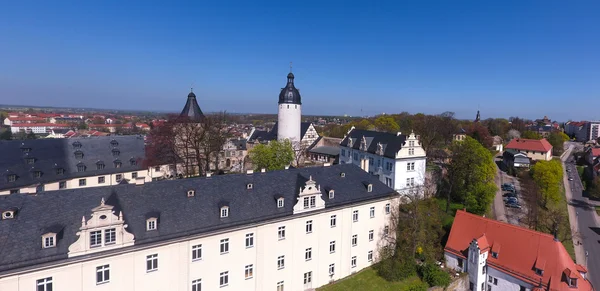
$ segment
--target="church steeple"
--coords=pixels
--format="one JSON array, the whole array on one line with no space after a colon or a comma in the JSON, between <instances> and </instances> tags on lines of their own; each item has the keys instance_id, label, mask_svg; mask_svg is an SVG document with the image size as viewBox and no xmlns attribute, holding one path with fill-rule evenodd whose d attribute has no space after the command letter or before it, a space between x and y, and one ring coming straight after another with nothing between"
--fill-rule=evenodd
<instances>
[{"instance_id":1,"label":"church steeple","mask_svg":"<svg viewBox=\"0 0 600 291\"><path fill-rule=\"evenodd\" d=\"M480 112L478 109L476 116L476 118L474 122L480 122Z\"/></svg>"},{"instance_id":2,"label":"church steeple","mask_svg":"<svg viewBox=\"0 0 600 291\"><path fill-rule=\"evenodd\" d=\"M196 96L193 91L192 87L189 94L188 93L187 101L180 115L180 117L186 117L193 121L198 122L202 122L205 118L205 117L197 102Z\"/></svg>"}]
</instances>

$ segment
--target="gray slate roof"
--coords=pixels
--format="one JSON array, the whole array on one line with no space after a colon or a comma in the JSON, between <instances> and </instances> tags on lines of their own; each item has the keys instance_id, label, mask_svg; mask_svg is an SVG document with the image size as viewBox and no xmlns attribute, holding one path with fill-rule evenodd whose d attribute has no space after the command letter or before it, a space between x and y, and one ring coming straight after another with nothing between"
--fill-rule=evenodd
<instances>
[{"instance_id":1,"label":"gray slate roof","mask_svg":"<svg viewBox=\"0 0 600 291\"><path fill-rule=\"evenodd\" d=\"M68 247L78 238L75 234L80 226L82 217L90 218L92 209L100 204L102 198L106 199L106 204L114 206L117 215L121 210L129 231L135 235L135 244L133 248L166 240L251 224L293 215L293 209L299 190L311 176L321 187L326 208L393 196L398 194L374 177L351 164L333 166L292 169L262 173L213 176L209 178L197 178L160 181L138 185L129 184L112 186L44 192L36 195L16 194L0 196L0 212L14 207L18 209L15 219L0 220L0 272L41 263L67 259ZM45 249L41 248L41 237L49 228L61 230L56 247ZM158 230L148 232L145 228L146 217L160 215ZM219 205L230 205L229 218L219 218ZM285 207L277 208L276 197L285 197ZM335 190L335 198L329 201L327 193L330 188ZM194 197L186 197L189 189L196 190ZM372 192L367 192L365 183L372 183ZM247 183L253 183L253 189L246 190ZM346 177L340 176L343 171Z\"/></svg>"},{"instance_id":2,"label":"gray slate roof","mask_svg":"<svg viewBox=\"0 0 600 291\"><path fill-rule=\"evenodd\" d=\"M184 117L188 118L193 121L198 122L202 122L205 118L205 116L199 106L197 100L196 96L193 92L189 92L187 100L186 103L181 113L180 112L180 117Z\"/></svg>"},{"instance_id":3,"label":"gray slate roof","mask_svg":"<svg viewBox=\"0 0 600 291\"><path fill-rule=\"evenodd\" d=\"M248 139L249 142L264 142L268 141L275 140L277 139L278 129L278 122L276 122L273 126L271 130L268 131L264 130L255 130L251 136ZM301 122L301 129L300 136L303 137L312 123L310 122Z\"/></svg>"},{"instance_id":4,"label":"gray slate roof","mask_svg":"<svg viewBox=\"0 0 600 291\"><path fill-rule=\"evenodd\" d=\"M140 136L100 136L96 137L61 139L45 139L0 141L0 190L12 189L26 186L60 181L74 178L139 170L143 170L142 163L145 153L144 138ZM8 182L9 174L14 174L18 177L15 182ZM83 164L87 169L83 172L78 172L77 164ZM97 162L103 162L105 166L103 170L97 170ZM33 172L41 170L41 177L36 179ZM84 154L80 160L74 154L79 151ZM121 168L116 168L114 163L118 159L121 163ZM27 158L34 158L34 164L27 164ZM65 169L63 174L56 173L58 168ZM81 148L74 148L75 143L81 143ZM113 155L115 148L119 153L118 157ZM136 161L136 165L131 164L131 160ZM28 148L30 152L25 152Z\"/></svg>"},{"instance_id":5,"label":"gray slate roof","mask_svg":"<svg viewBox=\"0 0 600 291\"><path fill-rule=\"evenodd\" d=\"M339 147L329 146L318 146L320 147L315 147L309 150L310 153L323 154L333 156L338 156L340 153L340 149Z\"/></svg>"},{"instance_id":6,"label":"gray slate roof","mask_svg":"<svg viewBox=\"0 0 600 291\"><path fill-rule=\"evenodd\" d=\"M301 97L298 89L295 88L294 83L294 77L293 73L290 72L287 77L287 83L285 88L282 88L279 97L279 104L287 103L288 104L302 104L301 101Z\"/></svg>"},{"instance_id":7,"label":"gray slate roof","mask_svg":"<svg viewBox=\"0 0 600 291\"><path fill-rule=\"evenodd\" d=\"M362 138L365 137L367 144L367 152L374 154L377 154L377 143L382 143L383 147L384 156L390 158L394 159L397 152L401 149L405 142L407 137L406 135L398 135L390 133L364 130L354 129L341 141L340 145L348 148L348 142L351 137L352 141L352 149L360 150L360 147L362 142Z\"/></svg>"}]
</instances>

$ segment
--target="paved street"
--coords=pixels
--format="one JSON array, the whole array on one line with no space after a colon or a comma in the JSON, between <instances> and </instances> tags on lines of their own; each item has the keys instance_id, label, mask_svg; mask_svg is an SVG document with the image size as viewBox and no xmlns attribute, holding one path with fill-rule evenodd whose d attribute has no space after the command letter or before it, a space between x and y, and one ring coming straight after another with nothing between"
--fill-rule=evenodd
<instances>
[{"instance_id":1,"label":"paved street","mask_svg":"<svg viewBox=\"0 0 600 291\"><path fill-rule=\"evenodd\" d=\"M575 246L577 263L587 266L590 276L590 280L595 287L600 286L600 229L598 225L594 208L582 194L583 186L577 172L571 152L575 145L569 143L567 152L563 157L563 166L571 171L565 173L565 192L566 198L569 203L569 218L573 229L578 230L582 238L580 239L582 246ZM574 181L568 181L568 176L572 177Z\"/></svg>"},{"instance_id":2,"label":"paved street","mask_svg":"<svg viewBox=\"0 0 600 291\"><path fill-rule=\"evenodd\" d=\"M503 195L504 191L501 190L501 185L505 183L509 183L514 185L518 193L522 193L521 192L520 184L517 178L509 175L505 172L500 169L497 162L497 171L495 179L498 190L494 199L493 206L494 211L495 219L501 221L516 225L520 225L520 219L525 217L526 209L527 206L522 202L521 197L518 198L521 203L523 208L519 209L505 207L503 199Z\"/></svg>"}]
</instances>

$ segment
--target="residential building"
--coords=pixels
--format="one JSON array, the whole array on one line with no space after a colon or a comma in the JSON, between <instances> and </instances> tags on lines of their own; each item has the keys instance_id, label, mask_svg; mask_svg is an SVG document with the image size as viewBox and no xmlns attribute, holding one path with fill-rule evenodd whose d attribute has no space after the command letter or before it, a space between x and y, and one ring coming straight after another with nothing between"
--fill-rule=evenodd
<instances>
[{"instance_id":1,"label":"residential building","mask_svg":"<svg viewBox=\"0 0 600 291\"><path fill-rule=\"evenodd\" d=\"M445 258L447 267L468 274L470 289L475 291L498 290L594 290L587 278L588 273L585 267L574 262L560 241L551 235L472 214L458 209L445 248Z\"/></svg>"},{"instance_id":2,"label":"residential building","mask_svg":"<svg viewBox=\"0 0 600 291\"><path fill-rule=\"evenodd\" d=\"M99 136L84 138L16 140L6 141L0 141L0 151L2 155L0 162L0 196L12 193L35 193L53 190L115 185L119 183L129 181L133 184L138 178L148 181L165 178L172 174L168 165L147 168L142 165L145 153L144 138L140 136Z\"/></svg>"},{"instance_id":3,"label":"residential building","mask_svg":"<svg viewBox=\"0 0 600 291\"><path fill-rule=\"evenodd\" d=\"M11 132L14 133L22 132L38 134L44 134L49 133L52 129L63 128L70 128L71 126L67 124L42 123L24 123L20 124L14 123L11 126Z\"/></svg>"},{"instance_id":4,"label":"residential building","mask_svg":"<svg viewBox=\"0 0 600 291\"><path fill-rule=\"evenodd\" d=\"M532 125L527 127L527 130L537 133L544 138L548 138L550 134L557 130L551 125Z\"/></svg>"},{"instance_id":5,"label":"residential building","mask_svg":"<svg viewBox=\"0 0 600 291\"><path fill-rule=\"evenodd\" d=\"M340 147L339 145L342 140L338 138L324 137L319 137L308 149L307 154L308 158L307 160L314 163L327 163L338 164L339 162Z\"/></svg>"},{"instance_id":6,"label":"residential building","mask_svg":"<svg viewBox=\"0 0 600 291\"><path fill-rule=\"evenodd\" d=\"M600 136L600 121L584 121L578 122L570 121L565 124L565 133L570 136L575 138L577 141L581 142L596 141Z\"/></svg>"},{"instance_id":7,"label":"residential building","mask_svg":"<svg viewBox=\"0 0 600 291\"><path fill-rule=\"evenodd\" d=\"M528 157L523 153L513 149L508 149L503 152L503 161L506 166L510 168L529 168L530 166L530 161Z\"/></svg>"},{"instance_id":8,"label":"residential building","mask_svg":"<svg viewBox=\"0 0 600 291\"><path fill-rule=\"evenodd\" d=\"M493 137L493 141L492 145L493 147L496 151L501 152L503 151L503 146L504 142L503 138L497 135Z\"/></svg>"},{"instance_id":9,"label":"residential building","mask_svg":"<svg viewBox=\"0 0 600 291\"><path fill-rule=\"evenodd\" d=\"M408 135L404 135L399 132L395 134L390 133L365 130L359 130L352 127L340 144L340 155L339 159L341 164L353 164L378 177L380 181L398 191L407 191L423 185L425 181L426 159L426 154L417 136L413 133Z\"/></svg>"},{"instance_id":10,"label":"residential building","mask_svg":"<svg viewBox=\"0 0 600 291\"><path fill-rule=\"evenodd\" d=\"M36 195L12 194L0 200L0 231L6 235L0 242L0 290L28 291L33 290L171 290L178 291L201 290L309 290L343 278L377 262L378 248L385 244L385 232L399 198L397 193L357 167L350 165L337 165L247 174L239 174L163 181L134 185L130 184L40 193Z\"/></svg>"},{"instance_id":11,"label":"residential building","mask_svg":"<svg viewBox=\"0 0 600 291\"><path fill-rule=\"evenodd\" d=\"M219 154L219 169L229 172L244 172L244 163L247 156L246 139L230 139L224 144L223 149Z\"/></svg>"},{"instance_id":12,"label":"residential building","mask_svg":"<svg viewBox=\"0 0 600 291\"><path fill-rule=\"evenodd\" d=\"M511 149L525 154L531 159L535 161L541 160L548 161L552 159L552 145L544 138L540 140L530 139L514 138L506 145L505 149Z\"/></svg>"},{"instance_id":13,"label":"residential building","mask_svg":"<svg viewBox=\"0 0 600 291\"><path fill-rule=\"evenodd\" d=\"M465 140L467 135L466 130L465 131L462 127L457 133L453 134L453 140L457 141L461 141Z\"/></svg>"},{"instance_id":14,"label":"residential building","mask_svg":"<svg viewBox=\"0 0 600 291\"><path fill-rule=\"evenodd\" d=\"M39 123L43 123L47 122L45 118L35 117L21 117L23 116L11 117L9 116L4 119L3 123L8 126L12 126L14 124L22 124Z\"/></svg>"}]
</instances>

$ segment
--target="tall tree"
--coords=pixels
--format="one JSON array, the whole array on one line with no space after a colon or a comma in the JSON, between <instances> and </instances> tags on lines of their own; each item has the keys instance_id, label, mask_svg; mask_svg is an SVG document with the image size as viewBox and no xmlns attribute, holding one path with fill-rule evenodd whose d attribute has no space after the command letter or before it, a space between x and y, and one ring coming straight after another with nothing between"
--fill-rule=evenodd
<instances>
[{"instance_id":1,"label":"tall tree","mask_svg":"<svg viewBox=\"0 0 600 291\"><path fill-rule=\"evenodd\" d=\"M294 159L294 150L289 140L280 141L274 140L265 145L266 144L259 144L253 147L249 152L250 159L256 170L263 168L267 170L275 170L282 169L286 166L290 165Z\"/></svg>"},{"instance_id":2,"label":"tall tree","mask_svg":"<svg viewBox=\"0 0 600 291\"><path fill-rule=\"evenodd\" d=\"M549 161L538 161L535 165L531 167L531 171L533 179L539 188L541 195L541 205L546 208L547 208L549 202L557 203L561 198L563 171L561 162L557 160L551 160Z\"/></svg>"},{"instance_id":3,"label":"tall tree","mask_svg":"<svg viewBox=\"0 0 600 291\"><path fill-rule=\"evenodd\" d=\"M389 116L381 115L375 119L374 124L375 128L380 131L383 131L391 133L396 133L398 132L400 128L398 124L393 117Z\"/></svg>"},{"instance_id":4,"label":"tall tree","mask_svg":"<svg viewBox=\"0 0 600 291\"><path fill-rule=\"evenodd\" d=\"M552 132L548 137L547 139L549 143L553 146L553 154L556 155L561 155L564 150L564 142L568 141L569 137L565 134L562 132Z\"/></svg>"},{"instance_id":5,"label":"tall tree","mask_svg":"<svg viewBox=\"0 0 600 291\"><path fill-rule=\"evenodd\" d=\"M527 130L522 132L521 137L525 139L533 139L540 140L544 137L538 133L533 131Z\"/></svg>"},{"instance_id":6,"label":"tall tree","mask_svg":"<svg viewBox=\"0 0 600 291\"><path fill-rule=\"evenodd\" d=\"M455 141L452 145L451 149L452 153L451 157L451 161L448 167L448 175L449 183L447 207L448 209L451 198L465 204L467 211L478 214L484 214L490 207L497 189L494 179L496 168L490 151L483 147L481 143L468 136L464 141Z\"/></svg>"}]
</instances>

